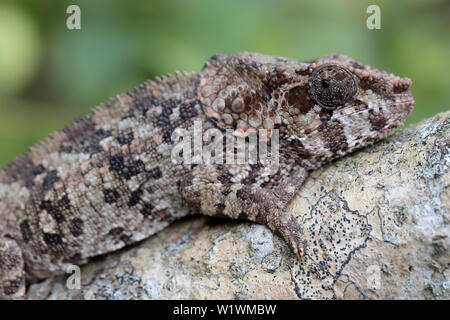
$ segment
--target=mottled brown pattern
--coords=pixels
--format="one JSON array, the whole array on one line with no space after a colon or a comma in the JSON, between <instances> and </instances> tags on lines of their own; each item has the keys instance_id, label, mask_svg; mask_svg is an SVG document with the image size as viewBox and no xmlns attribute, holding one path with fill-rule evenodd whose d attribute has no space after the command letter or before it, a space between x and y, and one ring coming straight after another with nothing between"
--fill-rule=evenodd
<instances>
[{"instance_id":1,"label":"mottled brown pattern","mask_svg":"<svg viewBox=\"0 0 450 320\"><path fill-rule=\"evenodd\" d=\"M146 82L94 109L91 113L56 132L0 171L0 262L9 261L0 265L0 298L12 298L24 296L24 269L29 280L33 281L64 273L72 263L84 263L93 257L119 249L154 234L175 220L192 213L248 220L263 224L281 235L300 258L308 248L301 227L286 207L311 170L379 139L402 122L412 109L413 99L408 89L411 81L363 65L345 56L329 55L305 62L253 53L245 52L230 56L214 55L199 74L177 74ZM176 144L172 137L183 129L190 131L195 120L202 122L204 128L232 129L232 136L241 139L256 131L264 141L279 132L280 144L279 167L274 171L260 162L239 164L173 163L172 151ZM325 84L327 107L311 91L314 84ZM340 71L326 74L326 82L317 81L314 71L322 66ZM240 140L248 149L250 140ZM234 157L237 148L228 151ZM223 148L222 141L213 141ZM356 83L357 88L346 88ZM203 142L205 148L211 142Z\"/></svg>"}]
</instances>

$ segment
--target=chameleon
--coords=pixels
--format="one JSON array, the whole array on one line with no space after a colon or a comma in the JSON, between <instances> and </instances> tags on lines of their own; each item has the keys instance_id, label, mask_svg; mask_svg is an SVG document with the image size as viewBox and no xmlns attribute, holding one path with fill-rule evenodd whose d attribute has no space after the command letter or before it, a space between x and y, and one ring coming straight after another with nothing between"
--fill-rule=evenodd
<instances>
[{"instance_id":1,"label":"chameleon","mask_svg":"<svg viewBox=\"0 0 450 320\"><path fill-rule=\"evenodd\" d=\"M243 52L231 55L214 54L199 73L177 73L146 82L96 107L89 113L57 131L6 166L0 172L0 297L4 299L25 298L27 285L64 273L68 266L86 264L91 258L114 251L149 237L178 219L193 214L244 220L264 225L283 238L300 261L308 252L308 239L303 233L301 223L286 207L310 172L333 160L378 141L402 123L415 106L410 88L412 81L368 66L341 54L330 54L308 61L304 61L249 52ZM279 159L275 168L259 161L230 161L188 161L189 150L179 149L181 141L192 144L185 134L195 132L195 123L201 123L200 146L215 150L217 158L237 154L237 148L226 148L230 143L218 138L220 133L240 141L240 146L250 150L254 136L269 144L268 150Z\"/></svg>"}]
</instances>

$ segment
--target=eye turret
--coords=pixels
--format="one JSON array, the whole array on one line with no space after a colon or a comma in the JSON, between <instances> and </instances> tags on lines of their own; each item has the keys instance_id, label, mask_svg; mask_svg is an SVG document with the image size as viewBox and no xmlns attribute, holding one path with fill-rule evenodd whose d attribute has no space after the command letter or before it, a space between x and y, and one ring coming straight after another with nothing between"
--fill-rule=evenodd
<instances>
[{"instance_id":1,"label":"eye turret","mask_svg":"<svg viewBox=\"0 0 450 320\"><path fill-rule=\"evenodd\" d=\"M355 78L351 72L344 67L332 64L325 64L316 68L312 73L309 85L310 91L315 100L323 107L330 110L333 110L342 105L343 105L357 93L357 83Z\"/></svg>"}]
</instances>

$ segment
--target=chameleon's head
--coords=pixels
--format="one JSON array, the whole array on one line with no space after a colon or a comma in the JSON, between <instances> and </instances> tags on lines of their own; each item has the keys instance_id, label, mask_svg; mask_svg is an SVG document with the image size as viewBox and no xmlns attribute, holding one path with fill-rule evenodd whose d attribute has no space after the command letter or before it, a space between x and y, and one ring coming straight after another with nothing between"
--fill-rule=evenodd
<instances>
[{"instance_id":1,"label":"chameleon's head","mask_svg":"<svg viewBox=\"0 0 450 320\"><path fill-rule=\"evenodd\" d=\"M327 55L311 61L303 62L296 60L245 52L230 56L217 55L208 60L201 74L199 94L206 115L220 127L234 129L236 135L244 136L253 131L267 128L269 137L275 129L279 129L292 152L296 152L305 156L305 165L311 168L367 145L383 137L389 131L401 124L414 107L414 100L410 91L411 80L369 67L343 55Z\"/></svg>"}]
</instances>

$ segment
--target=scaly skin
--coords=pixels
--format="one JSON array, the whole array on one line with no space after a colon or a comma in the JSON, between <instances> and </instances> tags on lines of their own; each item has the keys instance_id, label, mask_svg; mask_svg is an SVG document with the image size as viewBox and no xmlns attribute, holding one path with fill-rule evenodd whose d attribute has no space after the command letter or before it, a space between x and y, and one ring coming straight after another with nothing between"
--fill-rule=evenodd
<instances>
[{"instance_id":1,"label":"scaly skin","mask_svg":"<svg viewBox=\"0 0 450 320\"><path fill-rule=\"evenodd\" d=\"M330 55L306 62L245 52L230 56L214 55L199 74L179 74L148 82L94 109L91 113L56 132L0 171L0 298L19 298L25 295L25 279L31 282L65 272L68 265L85 263L92 257L110 252L143 239L161 230L178 218L194 213L248 220L263 224L281 235L300 258L307 249L301 226L285 207L311 171L332 160L377 141L401 123L412 110L414 102L409 90L410 80L368 67L342 55ZM279 138L279 164L273 168L259 161L252 163L248 160L243 163L229 162L208 164L204 161L184 162L176 138L184 132L191 132L195 123L201 123L201 133L225 133L248 148L257 133L262 141ZM202 144L205 151L212 147L234 157L235 149L226 148L219 139L213 141L205 138Z\"/></svg>"}]
</instances>

